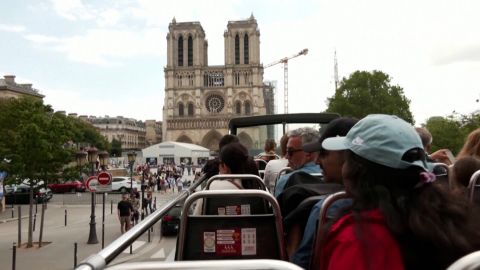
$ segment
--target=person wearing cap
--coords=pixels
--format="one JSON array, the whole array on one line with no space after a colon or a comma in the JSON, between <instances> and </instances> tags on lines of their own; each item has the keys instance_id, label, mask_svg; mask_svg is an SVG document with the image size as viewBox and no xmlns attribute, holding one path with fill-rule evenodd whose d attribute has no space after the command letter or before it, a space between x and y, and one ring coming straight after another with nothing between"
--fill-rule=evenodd
<instances>
[{"instance_id":1,"label":"person wearing cap","mask_svg":"<svg viewBox=\"0 0 480 270\"><path fill-rule=\"evenodd\" d=\"M332 121L326 126L318 140L304 145L303 150L310 153L314 152L318 152L317 164L322 168L324 181L328 183L337 183L343 185L342 175L341 173L344 160L344 151L329 151L322 148L321 143L327 138L339 136L345 136L351 128L355 125L358 120L353 118L340 117ZM298 246L294 247L294 251L291 257L291 262L306 269L308 268L310 262L312 251L314 238L319 215L324 199L320 199L312 208L305 226L303 230L303 235L298 236L301 240ZM352 204L350 199L346 199L334 203L329 209L328 216L333 217L341 209Z\"/></svg>"},{"instance_id":2,"label":"person wearing cap","mask_svg":"<svg viewBox=\"0 0 480 270\"><path fill-rule=\"evenodd\" d=\"M303 145L318 140L319 134L315 129L308 127L304 127L293 130L288 133L288 140L287 145L286 156L289 166L295 171L281 176L276 184L275 191L275 197L278 197L283 190L291 175L299 171L302 171L308 173L321 173L321 169L316 163L317 153L308 153L303 151Z\"/></svg>"},{"instance_id":3,"label":"person wearing cap","mask_svg":"<svg viewBox=\"0 0 480 270\"><path fill-rule=\"evenodd\" d=\"M322 236L322 247L314 252L320 252L319 261L313 260L310 267L324 269L444 269L460 257L473 251L480 249L479 213L466 200L449 193L440 186L434 184L434 175L428 172L422 143L413 126L396 116L376 114L368 116L359 121L344 137L334 137L325 139L322 143L323 148L330 151L345 150L345 162L342 168L342 176L346 191L353 199L353 206L325 230Z\"/></svg>"}]
</instances>

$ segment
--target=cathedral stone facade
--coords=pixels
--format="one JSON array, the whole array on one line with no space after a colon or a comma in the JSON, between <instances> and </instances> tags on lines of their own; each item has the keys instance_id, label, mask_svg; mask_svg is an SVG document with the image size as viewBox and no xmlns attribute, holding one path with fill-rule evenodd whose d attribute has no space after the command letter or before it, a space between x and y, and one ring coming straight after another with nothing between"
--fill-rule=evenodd
<instances>
[{"instance_id":1,"label":"cathedral stone facade","mask_svg":"<svg viewBox=\"0 0 480 270\"><path fill-rule=\"evenodd\" d=\"M167 65L165 69L165 99L163 111L163 127L164 141L186 142L201 145L212 150L217 150L220 138L227 133L228 121L233 117L249 115L262 115L266 114L268 98L264 97L266 88L263 83L263 67L260 62L260 34L256 20L253 16L246 20L228 22L224 37L225 64L221 66L208 66L208 44L203 28L199 22L176 22L174 18L169 25L169 32L167 36ZM253 128L237 134L242 142L248 147L263 147L263 142L266 137L266 131L259 128Z\"/></svg>"}]
</instances>

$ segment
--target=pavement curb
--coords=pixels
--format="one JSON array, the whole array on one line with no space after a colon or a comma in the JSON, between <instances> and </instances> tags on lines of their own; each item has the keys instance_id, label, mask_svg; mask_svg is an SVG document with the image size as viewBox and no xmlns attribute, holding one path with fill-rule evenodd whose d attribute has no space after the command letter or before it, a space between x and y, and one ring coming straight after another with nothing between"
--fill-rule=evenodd
<instances>
[{"instance_id":1,"label":"pavement curb","mask_svg":"<svg viewBox=\"0 0 480 270\"><path fill-rule=\"evenodd\" d=\"M18 217L13 217L15 218L12 218L0 220L0 223L6 223L14 221L18 221ZM26 216L22 216L21 219L25 219L29 217L28 215Z\"/></svg>"}]
</instances>

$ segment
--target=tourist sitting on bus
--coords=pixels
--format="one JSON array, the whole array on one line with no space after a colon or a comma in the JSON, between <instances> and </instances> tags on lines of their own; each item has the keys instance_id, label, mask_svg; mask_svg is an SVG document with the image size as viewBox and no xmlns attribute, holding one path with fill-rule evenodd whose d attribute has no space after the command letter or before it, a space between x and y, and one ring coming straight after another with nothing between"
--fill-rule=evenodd
<instances>
[{"instance_id":1,"label":"tourist sitting on bus","mask_svg":"<svg viewBox=\"0 0 480 270\"><path fill-rule=\"evenodd\" d=\"M444 269L458 258L480 248L479 214L467 201L453 195L439 185L434 185L435 176L428 172L425 154L420 138L411 125L396 116L384 115L369 115L358 122L345 137L326 138L321 145L324 149L332 151L346 150L345 162L341 171L346 190L353 200L353 206L323 231L322 239L322 247L314 252L319 252L319 265L314 261L313 266L324 270L333 269Z\"/></svg>"},{"instance_id":2,"label":"tourist sitting on bus","mask_svg":"<svg viewBox=\"0 0 480 270\"><path fill-rule=\"evenodd\" d=\"M329 123L325 128L321 136L318 141L307 144L303 146L304 152L318 152L317 164L319 164L323 172L323 178L326 183L337 183L343 185L342 172L342 168L344 161L344 151L329 151L322 148L321 144L327 138L341 136L345 136L351 128L355 125L358 120L351 118L337 118ZM304 228L296 228L293 225L288 239L287 246L292 262L306 269L308 268L312 254L313 242L320 211L324 200L322 199L312 207ZM331 209L339 210L347 206L351 205L351 199L346 199L333 204ZM335 211L328 211L330 216L338 214Z\"/></svg>"},{"instance_id":3,"label":"tourist sitting on bus","mask_svg":"<svg viewBox=\"0 0 480 270\"><path fill-rule=\"evenodd\" d=\"M299 171L302 171L308 173L321 173L321 169L315 162L317 158L318 153L308 153L303 151L303 145L312 142L317 141L319 137L319 132L309 127L301 128L293 130L288 133L288 139L286 153L286 157L288 160L289 166L295 171L281 176L276 184L275 191L275 197L278 197L283 190L291 175Z\"/></svg>"},{"instance_id":4,"label":"tourist sitting on bus","mask_svg":"<svg viewBox=\"0 0 480 270\"><path fill-rule=\"evenodd\" d=\"M471 156L467 156L457 160L451 168L451 173L450 171L449 179L450 187L454 193L463 195L467 195L466 192L468 186L472 175L477 171L480 170L480 159L475 158Z\"/></svg>"},{"instance_id":5,"label":"tourist sitting on bus","mask_svg":"<svg viewBox=\"0 0 480 270\"><path fill-rule=\"evenodd\" d=\"M264 175L264 182L266 186L272 194L275 186L277 177L279 172L286 167L288 167L288 159L285 158L286 154L287 145L288 139L288 135L284 134L280 140L280 142L281 158L279 159L272 160L268 162L265 168Z\"/></svg>"},{"instance_id":6,"label":"tourist sitting on bus","mask_svg":"<svg viewBox=\"0 0 480 270\"><path fill-rule=\"evenodd\" d=\"M424 127L419 127L415 128L416 131L420 137L424 149L426 154L427 162L436 163L443 163L449 165L450 165L454 162L449 159L448 154L450 150L446 149L440 149L430 154L431 147L432 141L433 143L433 138L430 132Z\"/></svg>"},{"instance_id":7,"label":"tourist sitting on bus","mask_svg":"<svg viewBox=\"0 0 480 270\"><path fill-rule=\"evenodd\" d=\"M275 153L276 145L275 141L272 139L266 139L264 147L264 152L261 153L256 156L256 158L261 159L267 162L268 162L271 160L273 160L278 159L278 155ZM259 169L263 169L265 168L261 168Z\"/></svg>"},{"instance_id":8,"label":"tourist sitting on bus","mask_svg":"<svg viewBox=\"0 0 480 270\"><path fill-rule=\"evenodd\" d=\"M457 160L463 157L470 156L480 159L480 128L477 128L477 129L471 132L468 136L464 144L464 145L460 151L457 156Z\"/></svg>"},{"instance_id":9,"label":"tourist sitting on bus","mask_svg":"<svg viewBox=\"0 0 480 270\"><path fill-rule=\"evenodd\" d=\"M235 142L234 143L230 143L224 146L220 152L219 157L219 174L250 174L253 172L251 166L252 159L248 154L248 150L241 143ZM243 184L240 179L229 179L227 180L216 180L211 182L209 189L212 190L222 190L237 189L252 188L246 179ZM198 200L195 209L194 214L198 215L201 214L203 205L203 200ZM258 170L256 170L257 174L258 177Z\"/></svg>"}]
</instances>

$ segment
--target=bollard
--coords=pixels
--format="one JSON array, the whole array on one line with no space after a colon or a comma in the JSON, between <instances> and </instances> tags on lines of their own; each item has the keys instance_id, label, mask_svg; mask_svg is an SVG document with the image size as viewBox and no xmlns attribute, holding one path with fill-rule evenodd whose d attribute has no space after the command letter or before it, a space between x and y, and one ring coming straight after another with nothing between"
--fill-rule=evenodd
<instances>
[{"instance_id":1,"label":"bollard","mask_svg":"<svg viewBox=\"0 0 480 270\"><path fill-rule=\"evenodd\" d=\"M65 220L64 223L66 227L67 225L67 209L65 209Z\"/></svg>"},{"instance_id":2,"label":"bollard","mask_svg":"<svg viewBox=\"0 0 480 270\"><path fill-rule=\"evenodd\" d=\"M111 214L113 214L113 200L111 200Z\"/></svg>"},{"instance_id":3,"label":"bollard","mask_svg":"<svg viewBox=\"0 0 480 270\"><path fill-rule=\"evenodd\" d=\"M74 268L78 267L77 266L77 253L78 249L77 242L75 242L74 245Z\"/></svg>"},{"instance_id":4,"label":"bollard","mask_svg":"<svg viewBox=\"0 0 480 270\"><path fill-rule=\"evenodd\" d=\"M130 245L130 254L132 254L132 245Z\"/></svg>"},{"instance_id":5,"label":"bollard","mask_svg":"<svg viewBox=\"0 0 480 270\"><path fill-rule=\"evenodd\" d=\"M19 205L18 210L18 242L17 242L20 247L21 243L21 208Z\"/></svg>"},{"instance_id":6,"label":"bollard","mask_svg":"<svg viewBox=\"0 0 480 270\"><path fill-rule=\"evenodd\" d=\"M150 243L151 242L151 238L150 229L148 229L148 242Z\"/></svg>"},{"instance_id":7,"label":"bollard","mask_svg":"<svg viewBox=\"0 0 480 270\"><path fill-rule=\"evenodd\" d=\"M14 218L14 208L12 205L11 217Z\"/></svg>"},{"instance_id":8,"label":"bollard","mask_svg":"<svg viewBox=\"0 0 480 270\"><path fill-rule=\"evenodd\" d=\"M36 225L36 213L34 214L33 225L33 231L35 231Z\"/></svg>"},{"instance_id":9,"label":"bollard","mask_svg":"<svg viewBox=\"0 0 480 270\"><path fill-rule=\"evenodd\" d=\"M36 200L35 211L35 215L38 211L38 200Z\"/></svg>"},{"instance_id":10,"label":"bollard","mask_svg":"<svg viewBox=\"0 0 480 270\"><path fill-rule=\"evenodd\" d=\"M12 270L15 270L16 268L16 244L14 241L12 251Z\"/></svg>"}]
</instances>

